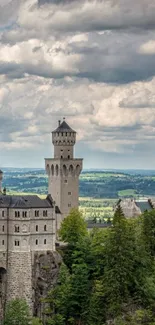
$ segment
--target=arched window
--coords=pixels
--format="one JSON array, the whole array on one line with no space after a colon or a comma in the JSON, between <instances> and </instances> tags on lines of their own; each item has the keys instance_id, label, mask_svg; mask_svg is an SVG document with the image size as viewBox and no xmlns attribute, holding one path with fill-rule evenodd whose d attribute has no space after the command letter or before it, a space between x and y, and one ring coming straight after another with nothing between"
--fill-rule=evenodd
<instances>
[{"instance_id":1,"label":"arched window","mask_svg":"<svg viewBox=\"0 0 155 325\"><path fill-rule=\"evenodd\" d=\"M50 172L50 170L49 163L48 165L47 163L46 169L48 176Z\"/></svg>"},{"instance_id":2,"label":"arched window","mask_svg":"<svg viewBox=\"0 0 155 325\"><path fill-rule=\"evenodd\" d=\"M44 225L44 231L47 231L47 227L48 226Z\"/></svg>"},{"instance_id":3,"label":"arched window","mask_svg":"<svg viewBox=\"0 0 155 325\"><path fill-rule=\"evenodd\" d=\"M15 232L18 233L19 233L19 226L17 225L15 225Z\"/></svg>"},{"instance_id":4,"label":"arched window","mask_svg":"<svg viewBox=\"0 0 155 325\"><path fill-rule=\"evenodd\" d=\"M63 165L63 175L66 176L67 176L67 169L66 165Z\"/></svg>"},{"instance_id":5,"label":"arched window","mask_svg":"<svg viewBox=\"0 0 155 325\"><path fill-rule=\"evenodd\" d=\"M36 232L38 232L38 225L36 225Z\"/></svg>"},{"instance_id":6,"label":"arched window","mask_svg":"<svg viewBox=\"0 0 155 325\"><path fill-rule=\"evenodd\" d=\"M53 176L54 174L54 165L51 166L51 172Z\"/></svg>"},{"instance_id":7,"label":"arched window","mask_svg":"<svg viewBox=\"0 0 155 325\"><path fill-rule=\"evenodd\" d=\"M79 175L80 173L80 165L77 165L76 168L76 175Z\"/></svg>"},{"instance_id":8,"label":"arched window","mask_svg":"<svg viewBox=\"0 0 155 325\"><path fill-rule=\"evenodd\" d=\"M73 170L73 165L70 165L69 168L69 174L72 175L73 175L74 169Z\"/></svg>"},{"instance_id":9,"label":"arched window","mask_svg":"<svg viewBox=\"0 0 155 325\"><path fill-rule=\"evenodd\" d=\"M56 176L58 176L59 170L59 168L57 164L55 168L56 172Z\"/></svg>"}]
</instances>

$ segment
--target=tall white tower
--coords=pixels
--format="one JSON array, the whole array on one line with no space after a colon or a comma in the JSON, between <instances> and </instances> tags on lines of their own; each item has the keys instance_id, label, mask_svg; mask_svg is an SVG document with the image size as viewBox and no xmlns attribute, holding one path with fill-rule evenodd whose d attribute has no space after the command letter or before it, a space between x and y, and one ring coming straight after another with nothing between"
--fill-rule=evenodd
<instances>
[{"instance_id":1,"label":"tall white tower","mask_svg":"<svg viewBox=\"0 0 155 325\"><path fill-rule=\"evenodd\" d=\"M76 142L76 133L66 122L64 117L62 124L59 120L57 129L52 132L52 140L54 147L54 158L50 159L45 159L46 171L48 175L48 192L52 197L56 204L59 208L61 212L61 216L57 222L57 229L59 229L61 221L69 214L71 208L78 207L79 195L79 176L81 172L82 168L82 159L74 159L74 146Z\"/></svg>"}]
</instances>

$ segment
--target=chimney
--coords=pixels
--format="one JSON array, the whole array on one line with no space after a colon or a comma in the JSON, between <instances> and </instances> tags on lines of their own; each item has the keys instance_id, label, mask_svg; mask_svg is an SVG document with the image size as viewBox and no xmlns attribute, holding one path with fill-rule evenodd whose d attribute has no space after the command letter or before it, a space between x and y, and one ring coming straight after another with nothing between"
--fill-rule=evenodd
<instances>
[{"instance_id":1,"label":"chimney","mask_svg":"<svg viewBox=\"0 0 155 325\"><path fill-rule=\"evenodd\" d=\"M60 126L61 122L61 120L58 121L58 126Z\"/></svg>"}]
</instances>

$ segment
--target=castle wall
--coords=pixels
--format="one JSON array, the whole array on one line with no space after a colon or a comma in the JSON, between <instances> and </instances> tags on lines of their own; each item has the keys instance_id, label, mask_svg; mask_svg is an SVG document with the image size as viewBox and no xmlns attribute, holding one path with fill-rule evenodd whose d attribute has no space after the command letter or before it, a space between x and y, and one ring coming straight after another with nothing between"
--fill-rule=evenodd
<instances>
[{"instance_id":1,"label":"castle wall","mask_svg":"<svg viewBox=\"0 0 155 325\"><path fill-rule=\"evenodd\" d=\"M20 298L25 299L29 305L31 309L33 308L32 295L32 263L31 252L27 252L15 251L13 252L9 252L8 255L8 259L7 280L7 301L10 301L11 299Z\"/></svg>"}]
</instances>

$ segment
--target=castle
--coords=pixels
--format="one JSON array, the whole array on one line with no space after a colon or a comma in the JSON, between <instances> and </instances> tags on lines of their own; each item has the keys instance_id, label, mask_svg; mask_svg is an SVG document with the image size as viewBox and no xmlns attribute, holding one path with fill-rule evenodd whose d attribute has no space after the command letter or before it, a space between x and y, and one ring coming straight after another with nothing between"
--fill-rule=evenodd
<instances>
[{"instance_id":1,"label":"castle","mask_svg":"<svg viewBox=\"0 0 155 325\"><path fill-rule=\"evenodd\" d=\"M33 277L34 261L36 254L45 254L50 251L55 251L56 235L62 220L68 215L71 208L78 207L79 189L79 176L82 169L82 159L74 159L74 147L76 140L76 133L66 122L64 118L62 124L60 120L57 129L52 132L52 140L54 147L54 158L50 159L45 159L45 165L48 176L48 194L46 199L40 199L37 195L17 196L6 195L5 190L2 194L2 182L3 174L0 170L0 232L1 236L0 245L0 317L2 320L6 302L17 297L26 299L32 311L34 302L33 281Z\"/></svg>"}]
</instances>

